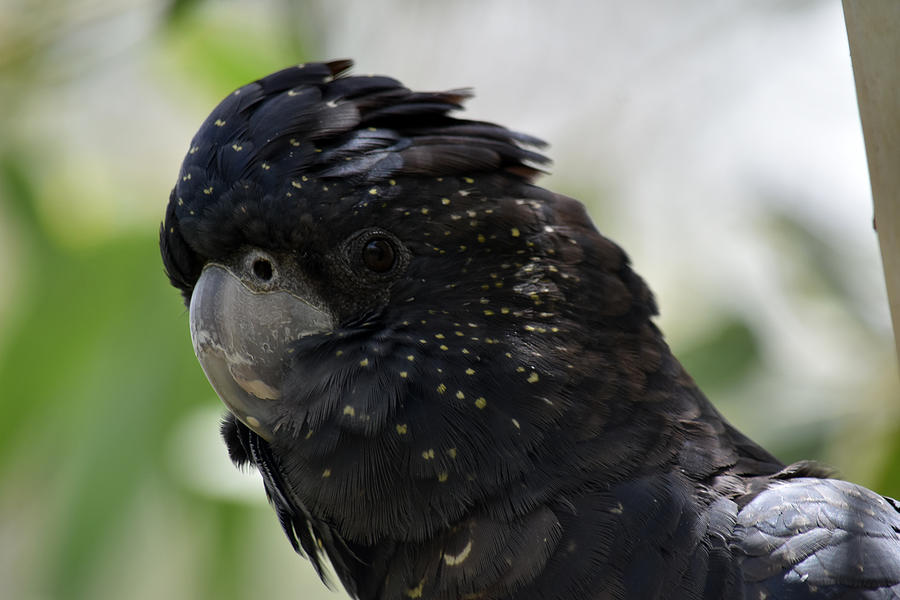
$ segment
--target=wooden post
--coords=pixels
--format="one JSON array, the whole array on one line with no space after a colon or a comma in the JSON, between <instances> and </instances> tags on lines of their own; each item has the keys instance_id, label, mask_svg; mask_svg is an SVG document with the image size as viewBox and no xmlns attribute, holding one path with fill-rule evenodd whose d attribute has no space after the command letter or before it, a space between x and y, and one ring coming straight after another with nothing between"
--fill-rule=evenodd
<instances>
[{"instance_id":1,"label":"wooden post","mask_svg":"<svg viewBox=\"0 0 900 600\"><path fill-rule=\"evenodd\" d=\"M843 0L843 7L856 86L859 108L867 155L874 206L874 211L892 317L895 343L900 358L900 0Z\"/></svg>"}]
</instances>

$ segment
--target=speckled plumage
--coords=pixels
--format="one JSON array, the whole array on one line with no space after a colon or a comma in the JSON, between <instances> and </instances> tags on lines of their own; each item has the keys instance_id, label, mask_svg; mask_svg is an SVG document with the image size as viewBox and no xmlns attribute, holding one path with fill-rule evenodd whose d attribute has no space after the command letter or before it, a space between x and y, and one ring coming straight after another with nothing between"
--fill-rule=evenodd
<instances>
[{"instance_id":1,"label":"speckled plumage","mask_svg":"<svg viewBox=\"0 0 900 600\"><path fill-rule=\"evenodd\" d=\"M349 61L289 68L236 90L213 111L191 143L160 230L163 259L171 281L189 301L204 265L231 261L254 248L269 252L279 269L298 274L314 303L334 318L333 330L293 341L290 361L274 403L277 423L266 440L233 415L225 419L223 434L234 462L256 466L291 543L321 570L326 555L347 591L360 598L888 598L900 593L900 519L896 503L851 484L829 479L811 464L785 466L725 422L674 359L651 319L657 310L650 292L619 247L598 234L580 203L531 184L546 159L531 149L542 142L495 125L452 118L467 92L418 93L386 77L343 76ZM360 248L373 234L392 243L398 256L387 272L374 272L360 263Z\"/></svg>"}]
</instances>

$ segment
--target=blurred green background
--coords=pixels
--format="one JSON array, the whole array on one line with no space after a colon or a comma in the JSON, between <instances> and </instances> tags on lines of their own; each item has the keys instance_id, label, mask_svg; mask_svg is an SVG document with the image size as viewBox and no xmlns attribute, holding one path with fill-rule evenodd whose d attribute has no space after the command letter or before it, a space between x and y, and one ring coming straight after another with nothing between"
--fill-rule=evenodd
<instances>
[{"instance_id":1,"label":"blurred green background","mask_svg":"<svg viewBox=\"0 0 900 600\"><path fill-rule=\"evenodd\" d=\"M1 0L0 5L0 417L0 597L13 599L200 598L331 598L304 561L293 555L265 501L256 475L232 471L216 432L222 410L191 353L186 308L164 277L157 247L157 233L171 185L191 135L210 109L233 88L291 63L349 55L334 39L375 27L395 45L423 8L414 2L386 2L382 22L366 23L361 2L157 2L86 0L66 3ZM644 242L648 225L616 202L629 174L591 166L567 141L553 157L562 167L547 185L585 200L602 227L627 248L636 247L636 263L657 291L671 344L704 389L730 419L786 461L812 457L837 466L843 475L887 494L900 497L900 408L896 363L880 284L874 235L866 231L863 251L833 236L838 228L765 199L795 194L791 186L755 179L748 195L761 206L752 223L757 246L776 257L770 283L789 330L772 327L771 306L745 306L702 277L709 263L723 262L747 281L753 268L740 247L725 246L720 257L677 254L677 233L661 242L674 246L670 257ZM460 85L465 74L447 70L459 40L436 38L422 47L427 31L416 32L406 58L371 65L384 73L404 72L396 63L434 64L436 83L407 81L417 87ZM486 116L549 138L574 126L534 117L550 105L538 103L514 122L487 105ZM773 18L816 20L819 10L799 2L787 16L773 8ZM477 18L479 3L462 2L455 10ZM816 357L847 356L842 370ZM732 12L711 25L723 27L741 14ZM551 89L542 97L562 100L568 92ZM534 76L523 69L507 76L527 81ZM858 211L863 232L871 212ZM488 18L480 35L491 36ZM332 37L335 22L347 26ZM400 25L387 30L393 14Z\"/></svg>"}]
</instances>

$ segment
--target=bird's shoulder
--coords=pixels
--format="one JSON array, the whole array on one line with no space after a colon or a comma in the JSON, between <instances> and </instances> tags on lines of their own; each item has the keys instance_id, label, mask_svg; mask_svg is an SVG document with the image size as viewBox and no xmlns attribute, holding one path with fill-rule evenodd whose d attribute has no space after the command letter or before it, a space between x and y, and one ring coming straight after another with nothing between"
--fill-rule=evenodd
<instances>
[{"instance_id":1,"label":"bird's shoulder","mask_svg":"<svg viewBox=\"0 0 900 600\"><path fill-rule=\"evenodd\" d=\"M900 598L900 502L877 494L859 485L838 479L809 476L794 476L789 467L785 478L775 477L738 512L735 530L736 548L743 575L747 597L777 598Z\"/></svg>"}]
</instances>

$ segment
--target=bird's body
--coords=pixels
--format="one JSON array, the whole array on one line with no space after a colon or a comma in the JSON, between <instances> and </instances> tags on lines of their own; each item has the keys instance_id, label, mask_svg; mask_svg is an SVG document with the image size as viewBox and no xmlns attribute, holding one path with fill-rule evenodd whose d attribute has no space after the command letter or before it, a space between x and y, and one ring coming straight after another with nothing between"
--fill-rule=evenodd
<instances>
[{"instance_id":1,"label":"bird's body","mask_svg":"<svg viewBox=\"0 0 900 600\"><path fill-rule=\"evenodd\" d=\"M724 421L672 355L654 323L655 300L620 248L597 232L580 203L531 184L545 158L527 148L541 142L494 125L451 118L466 92L415 93L386 77L340 77L348 62L293 67L241 88L216 108L195 136L171 198L160 238L168 276L191 304L192 337L203 368L230 411L222 430L233 460L259 468L270 500L292 544L320 569L326 556L345 588L357 598L886 598L900 596L900 516L896 502L844 481L833 480L812 464L784 465Z\"/></svg>"}]
</instances>

